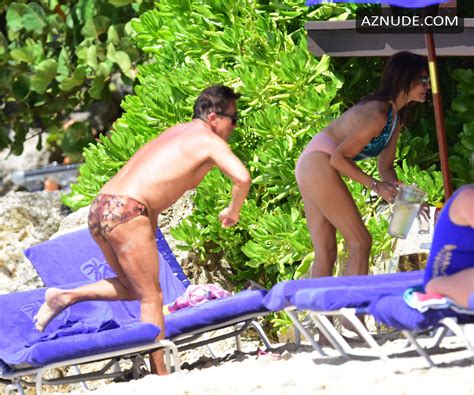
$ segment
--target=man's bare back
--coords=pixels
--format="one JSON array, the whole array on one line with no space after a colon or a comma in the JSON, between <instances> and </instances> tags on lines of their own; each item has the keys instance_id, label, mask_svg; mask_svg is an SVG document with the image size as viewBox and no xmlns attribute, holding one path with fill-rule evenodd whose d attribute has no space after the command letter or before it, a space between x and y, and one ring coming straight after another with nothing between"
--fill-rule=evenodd
<instances>
[{"instance_id":1,"label":"man's bare back","mask_svg":"<svg viewBox=\"0 0 474 395\"><path fill-rule=\"evenodd\" d=\"M228 146L226 140L212 131L204 121L196 119L188 123L179 124L170 128L141 148L121 170L102 188L101 193L117 195L123 195L134 198L146 206L151 217L154 217L173 204L185 191L195 188L209 171L216 165L233 179L237 172L246 172L239 160L232 152ZM218 158L224 158L228 163L220 163Z\"/></svg>"}]
</instances>

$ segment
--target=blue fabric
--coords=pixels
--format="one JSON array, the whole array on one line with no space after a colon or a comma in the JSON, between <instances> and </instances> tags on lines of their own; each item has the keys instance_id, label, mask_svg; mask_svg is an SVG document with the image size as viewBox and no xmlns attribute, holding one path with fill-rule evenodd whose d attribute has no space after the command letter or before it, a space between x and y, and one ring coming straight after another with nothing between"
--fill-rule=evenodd
<instances>
[{"instance_id":1,"label":"blue fabric","mask_svg":"<svg viewBox=\"0 0 474 395\"><path fill-rule=\"evenodd\" d=\"M44 300L45 288L36 290L4 295L0 296L1 323L0 328L0 360L9 365L21 364L25 363L35 367L54 362L79 357L120 349L152 341L157 337L160 331L158 327L150 324L142 324L133 319L123 320L119 325L113 311L107 302L85 302L74 305L65 310L54 319L42 334L34 329L33 318ZM81 284L69 284L69 288L74 287Z\"/></svg>"},{"instance_id":2,"label":"blue fabric","mask_svg":"<svg viewBox=\"0 0 474 395\"><path fill-rule=\"evenodd\" d=\"M139 323L140 310L138 302L107 302L103 301L78 303L66 309L51 322L43 335L33 328L32 318L44 300L45 289L33 291L0 296L0 312L4 307L8 314L2 317L0 328L0 350L0 369L7 364L28 363L37 366L48 362L68 359L71 353L75 356L87 355L132 344L138 344L155 338L159 332L159 328ZM59 286L63 288L71 288L87 283L110 277L114 275L87 229L83 229L37 245L27 250L26 254L37 270L47 286ZM263 304L266 290L247 290L226 298L216 300L194 307L180 310L165 317L166 334L168 338L213 325L246 315L267 311ZM183 293L189 283L162 235L158 230L157 242L160 253L160 280L165 296L164 303L168 303ZM60 352L60 348L68 348L67 352ZM139 326L143 328L141 333Z\"/></svg>"},{"instance_id":3,"label":"blue fabric","mask_svg":"<svg viewBox=\"0 0 474 395\"><path fill-rule=\"evenodd\" d=\"M88 280L92 282L116 276L107 263L99 247L90 234L89 230L87 228L65 234L54 239L40 243L26 250L25 255L31 262L47 287L58 286L69 283ZM185 276L170 249L159 228L156 233L160 265L160 282L163 292L164 304L168 304L181 295L189 284L189 280ZM130 302L121 302L127 304L127 309L136 309L136 303Z\"/></svg>"},{"instance_id":4,"label":"blue fabric","mask_svg":"<svg viewBox=\"0 0 474 395\"><path fill-rule=\"evenodd\" d=\"M334 303L346 303L348 300L338 299L337 292L350 287L362 287L369 286L382 287L385 285L393 283L404 283L406 289L410 284L422 282L423 271L413 271L400 273L359 276L325 277L312 279L292 280L279 283L272 288L264 299L264 304L270 311L278 311L293 305L296 292L302 291L310 293L314 291L313 296L305 295L312 300L317 296L321 297L326 292L336 298ZM328 306L332 303L328 299L324 302L324 306ZM336 295L330 289L335 289ZM302 302L300 296L299 302ZM313 303L320 303L316 301Z\"/></svg>"},{"instance_id":5,"label":"blue fabric","mask_svg":"<svg viewBox=\"0 0 474 395\"><path fill-rule=\"evenodd\" d=\"M362 151L353 158L354 161L357 161L372 157L378 156L385 148L388 144L391 138L396 125L397 117L396 115L394 120L393 118L392 109L390 105L388 112L387 118L387 122L380 135L372 139L366 147L364 147Z\"/></svg>"},{"instance_id":6,"label":"blue fabric","mask_svg":"<svg viewBox=\"0 0 474 395\"><path fill-rule=\"evenodd\" d=\"M452 195L443 208L438 218L435 228L430 252L425 270L424 283L425 286L431 279L441 276L448 276L463 270L474 267L474 229L469 226L460 226L453 223L449 217L449 209L452 203L464 188L460 188Z\"/></svg>"},{"instance_id":7,"label":"blue fabric","mask_svg":"<svg viewBox=\"0 0 474 395\"><path fill-rule=\"evenodd\" d=\"M442 3L448 0L349 0L351 1L345 0L332 0L335 2L341 2L360 3L365 4L369 3L378 4L388 4L401 7L410 8L419 8L432 5ZM324 1L328 0L307 0L306 5L308 6L320 4Z\"/></svg>"},{"instance_id":8,"label":"blue fabric","mask_svg":"<svg viewBox=\"0 0 474 395\"><path fill-rule=\"evenodd\" d=\"M193 330L220 323L249 314L268 311L263 304L263 299L267 291L263 290L245 290L229 297L210 301L201 305L191 307L179 310L165 316L165 334L167 338L172 338L179 335L184 334Z\"/></svg>"},{"instance_id":9,"label":"blue fabric","mask_svg":"<svg viewBox=\"0 0 474 395\"><path fill-rule=\"evenodd\" d=\"M333 311L342 308L365 308L374 300L387 295L400 294L409 286L415 284L411 281L401 280L403 281L390 281L389 283L354 286L341 286L324 288L308 289L304 289L297 291L291 299L294 306L302 310L327 311Z\"/></svg>"},{"instance_id":10,"label":"blue fabric","mask_svg":"<svg viewBox=\"0 0 474 395\"><path fill-rule=\"evenodd\" d=\"M368 310L378 322L388 325L397 329L417 330L421 330L436 326L441 319L447 317L456 317L459 323L474 323L474 315L461 314L449 308L441 309L430 309L423 313L408 306L405 302L401 293L397 295L391 295L383 297L374 301L369 305Z\"/></svg>"},{"instance_id":11,"label":"blue fabric","mask_svg":"<svg viewBox=\"0 0 474 395\"><path fill-rule=\"evenodd\" d=\"M468 298L468 306L470 309L474 310L474 292L470 294Z\"/></svg>"}]
</instances>

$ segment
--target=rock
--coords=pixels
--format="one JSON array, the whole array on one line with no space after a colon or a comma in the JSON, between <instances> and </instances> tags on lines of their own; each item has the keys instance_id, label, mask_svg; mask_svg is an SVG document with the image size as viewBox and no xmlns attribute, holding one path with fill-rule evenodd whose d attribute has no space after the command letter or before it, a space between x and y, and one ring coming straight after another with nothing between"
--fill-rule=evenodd
<instances>
[{"instance_id":1,"label":"rock","mask_svg":"<svg viewBox=\"0 0 474 395\"><path fill-rule=\"evenodd\" d=\"M66 216L61 204L59 192L41 192L33 193L23 192L11 192L0 198L0 293L8 293L23 290L37 288L43 285L31 263L24 257L23 251L29 247L38 243L49 239L51 235L57 231L60 221Z\"/></svg>"},{"instance_id":2,"label":"rock","mask_svg":"<svg viewBox=\"0 0 474 395\"><path fill-rule=\"evenodd\" d=\"M72 228L86 226L87 222L88 213L89 213L90 206L86 206L81 208L74 212L70 214L62 220L59 226L58 233L64 232Z\"/></svg>"}]
</instances>

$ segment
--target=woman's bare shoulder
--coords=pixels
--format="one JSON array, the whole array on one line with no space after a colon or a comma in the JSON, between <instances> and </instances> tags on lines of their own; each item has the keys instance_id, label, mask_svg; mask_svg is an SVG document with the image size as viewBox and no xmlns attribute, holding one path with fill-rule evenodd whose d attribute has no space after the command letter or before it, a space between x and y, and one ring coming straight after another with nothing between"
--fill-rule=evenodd
<instances>
[{"instance_id":1,"label":"woman's bare shoulder","mask_svg":"<svg viewBox=\"0 0 474 395\"><path fill-rule=\"evenodd\" d=\"M380 101L369 101L364 103L360 103L353 107L352 108L353 111L358 114L359 117L372 124L383 127L386 122L388 118L388 103Z\"/></svg>"},{"instance_id":2,"label":"woman's bare shoulder","mask_svg":"<svg viewBox=\"0 0 474 395\"><path fill-rule=\"evenodd\" d=\"M388 102L384 101L378 101L372 100L374 101L370 101L358 104L356 107L358 107L361 111L366 112L369 114L377 116L381 116L385 118L387 118L388 110L390 104Z\"/></svg>"},{"instance_id":3,"label":"woman's bare shoulder","mask_svg":"<svg viewBox=\"0 0 474 395\"><path fill-rule=\"evenodd\" d=\"M453 202L451 206L450 212L450 216L452 221L459 225L469 226L474 227L474 184L470 184L462 187L462 190L458 194Z\"/></svg>"}]
</instances>

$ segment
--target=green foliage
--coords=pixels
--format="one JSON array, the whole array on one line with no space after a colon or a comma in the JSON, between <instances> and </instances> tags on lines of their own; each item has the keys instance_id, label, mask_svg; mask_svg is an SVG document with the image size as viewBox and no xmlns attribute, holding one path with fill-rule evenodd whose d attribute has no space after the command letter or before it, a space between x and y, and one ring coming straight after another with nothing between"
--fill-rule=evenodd
<instances>
[{"instance_id":1,"label":"green foliage","mask_svg":"<svg viewBox=\"0 0 474 395\"><path fill-rule=\"evenodd\" d=\"M78 123L66 130L61 126L70 112L83 110L94 101L101 100L107 102L120 85L131 85L135 75L136 63L142 61L142 55L130 42L128 20L152 6L152 0L140 0L129 6L130 1L85 0L73 1L16 1L2 0L0 4L0 19L6 22L0 35L0 122L3 126L0 135L0 149L9 147L15 155L21 154L27 130L32 127L42 132L48 132L48 142L60 146L64 154L80 156L82 149L94 140L88 123ZM11 136L6 133L9 128L14 132Z\"/></svg>"},{"instance_id":2,"label":"green foliage","mask_svg":"<svg viewBox=\"0 0 474 395\"><path fill-rule=\"evenodd\" d=\"M211 172L197 189L194 197L195 213L173 231L173 236L180 240L184 249L192 250L203 259L209 252L222 257L233 265L237 280L253 279L269 285L279 279L290 278L312 249L294 176L295 161L310 138L338 113L338 104L331 103L342 83L331 71L329 58L315 59L307 50L303 26L309 11L302 1L296 4L250 1L174 1L161 1L155 9L143 14L139 20L133 22L138 46L153 57L153 62L141 66L135 96L129 95L123 103L125 114L117 123L110 139L83 152L87 163L82 167L79 182L65 201L74 208L88 204L106 180L118 170L106 162L123 151L113 141L117 134L134 141L126 156L167 127L190 119L194 100L202 89L214 83L224 83L243 93L239 105L241 120L230 141L232 148L249 167L254 183L248 199L243 208L240 223L231 229L222 229L217 213L229 203L231 184L218 170ZM263 246L266 255L257 257ZM115 159L113 165L121 163Z\"/></svg>"},{"instance_id":3,"label":"green foliage","mask_svg":"<svg viewBox=\"0 0 474 395\"><path fill-rule=\"evenodd\" d=\"M458 95L452 102L451 107L452 111L448 119L448 127L456 131L456 139L450 150L449 163L451 170L454 175L453 182L458 186L474 182L474 69L458 69L453 72L453 78L457 83L457 89Z\"/></svg>"},{"instance_id":4,"label":"green foliage","mask_svg":"<svg viewBox=\"0 0 474 395\"><path fill-rule=\"evenodd\" d=\"M100 144L84 150L85 162L78 182L64 201L74 209L89 204L101 187L127 160L138 148L170 126L190 119L193 102L202 89L217 82L229 85L243 94L239 104L240 122L230 141L231 147L249 168L253 181L249 196L243 207L239 224L229 229L223 229L216 215L229 203L231 184L218 170L213 170L197 188L193 198L195 206L194 213L171 232L180 241L182 249L192 251L203 260L211 254L224 259L231 264L237 284L250 279L269 286L280 280L300 277L305 274L313 260L313 253L300 196L294 176L295 162L310 138L341 112L375 87L380 76L381 63L376 60L354 60L334 61L326 57L317 60L307 50L303 26L307 19L347 18L352 15L357 6L327 4L313 10L305 7L303 1L212 0L204 1L163 0L133 23L135 41L140 49L149 55L152 61L140 66L135 94L127 96L123 103L124 115L116 124L110 138L102 138ZM403 181L417 184L428 191L430 202L441 200L440 173L432 168L433 152L428 152L423 158L416 150L431 147L432 141L418 129L410 130L406 136L413 139L413 146L401 144L397 155L398 173ZM390 256L393 240L387 235L388 221L378 210L381 200L372 201L361 184L348 180L347 185L373 237L373 257ZM365 172L377 176L375 160L359 162ZM343 242L338 234L338 245L344 258ZM424 167L413 167L411 161L420 161Z\"/></svg>"}]
</instances>

